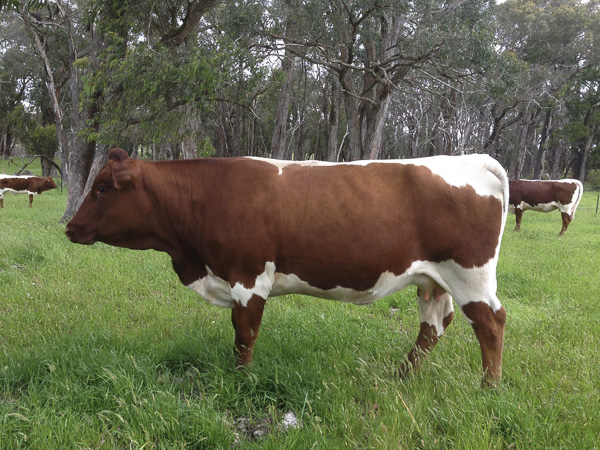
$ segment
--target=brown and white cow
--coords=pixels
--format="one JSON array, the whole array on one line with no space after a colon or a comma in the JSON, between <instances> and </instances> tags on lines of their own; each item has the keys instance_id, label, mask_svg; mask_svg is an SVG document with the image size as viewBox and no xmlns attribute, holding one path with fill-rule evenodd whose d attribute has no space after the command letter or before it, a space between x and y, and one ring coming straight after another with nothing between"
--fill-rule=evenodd
<instances>
[{"instance_id":1,"label":"brown and white cow","mask_svg":"<svg viewBox=\"0 0 600 450\"><path fill-rule=\"evenodd\" d=\"M33 197L51 189L56 189L57 186L51 177L20 176L0 174L0 208L4 207L4 192L25 193L29 195L29 207L32 207Z\"/></svg>"},{"instance_id":2,"label":"brown and white cow","mask_svg":"<svg viewBox=\"0 0 600 450\"><path fill-rule=\"evenodd\" d=\"M515 230L520 231L523 212L529 210L546 213L557 209L561 212L562 222L562 228L558 236L564 235L570 223L575 218L575 213L581 199L583 192L583 185L579 180L571 179L565 179L561 180L509 180L509 212L516 214L516 225Z\"/></svg>"},{"instance_id":3,"label":"brown and white cow","mask_svg":"<svg viewBox=\"0 0 600 450\"><path fill-rule=\"evenodd\" d=\"M98 175L90 192L65 230L73 243L92 244L97 241L132 249L154 249L168 253L181 282L215 305L231 308L239 366L250 364L267 298L294 293L366 305L412 284L419 288L420 333L401 370L402 376L417 367L421 359L430 351L453 318L452 295L473 327L481 347L485 383L493 384L500 380L504 328L506 314L496 295L496 267L508 205L508 178L499 163L486 155L444 156L421 159L330 163L311 161L296 162L244 157L240 158L147 162L130 158L124 150L112 149L107 164Z\"/></svg>"}]
</instances>

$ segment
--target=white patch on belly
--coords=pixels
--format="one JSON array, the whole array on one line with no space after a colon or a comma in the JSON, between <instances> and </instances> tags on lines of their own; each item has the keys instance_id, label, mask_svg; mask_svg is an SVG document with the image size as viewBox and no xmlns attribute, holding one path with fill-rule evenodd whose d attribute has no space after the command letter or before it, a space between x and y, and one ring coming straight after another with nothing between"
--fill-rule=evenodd
<instances>
[{"instance_id":1,"label":"white patch on belly","mask_svg":"<svg viewBox=\"0 0 600 450\"><path fill-rule=\"evenodd\" d=\"M233 308L233 299L231 293L231 287L229 283L218 277L207 267L206 267L208 274L204 277L187 286L189 288L197 293L209 302L222 307Z\"/></svg>"},{"instance_id":2,"label":"white patch on belly","mask_svg":"<svg viewBox=\"0 0 600 450\"><path fill-rule=\"evenodd\" d=\"M553 202L538 204L533 206L525 202L521 202L517 207L525 211L531 210L531 211L547 213L555 210L560 208L561 204L557 202Z\"/></svg>"},{"instance_id":3,"label":"white patch on belly","mask_svg":"<svg viewBox=\"0 0 600 450\"><path fill-rule=\"evenodd\" d=\"M447 292L441 296L439 303L432 299L428 301L424 301L422 297L419 300L419 309L421 321L426 323L435 327L438 338L443 334L444 330L443 320L453 311L452 297Z\"/></svg>"},{"instance_id":4,"label":"white patch on belly","mask_svg":"<svg viewBox=\"0 0 600 450\"><path fill-rule=\"evenodd\" d=\"M368 304L394 293L410 285L415 285L425 290L430 290L437 284L454 297L460 306L474 301L487 303L496 312L501 306L496 296L496 281L495 272L498 258L494 258L481 267L466 269L451 260L438 263L423 261L414 261L405 273L397 275L387 271L382 273L372 288L362 291L340 286L326 290L315 287L293 274L277 273L274 262L266 262L264 272L257 276L254 286L247 287L238 282L232 288L230 283L218 277L207 267L208 275L187 286L212 304L232 308L234 300L246 306L252 295L257 295L265 299L288 294L299 294L340 301L361 305Z\"/></svg>"}]
</instances>

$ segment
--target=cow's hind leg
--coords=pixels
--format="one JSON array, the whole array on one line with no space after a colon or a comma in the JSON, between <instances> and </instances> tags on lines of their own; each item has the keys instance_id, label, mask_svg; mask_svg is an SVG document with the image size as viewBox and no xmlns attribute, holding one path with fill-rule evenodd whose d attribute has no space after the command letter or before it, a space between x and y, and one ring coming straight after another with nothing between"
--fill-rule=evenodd
<instances>
[{"instance_id":1,"label":"cow's hind leg","mask_svg":"<svg viewBox=\"0 0 600 450\"><path fill-rule=\"evenodd\" d=\"M484 374L483 384L491 387L497 385L501 379L503 342L504 330L506 319L506 312L502 306L496 312L487 303L481 302L471 302L462 306L462 311L471 323L481 347L482 359L482 363Z\"/></svg>"},{"instance_id":2,"label":"cow's hind leg","mask_svg":"<svg viewBox=\"0 0 600 450\"><path fill-rule=\"evenodd\" d=\"M562 228L559 234L559 236L560 236L564 235L572 219L570 215L568 213L562 212L561 211L562 223Z\"/></svg>"},{"instance_id":3,"label":"cow's hind leg","mask_svg":"<svg viewBox=\"0 0 600 450\"><path fill-rule=\"evenodd\" d=\"M430 297L427 291L419 289L419 309L421 321L420 330L415 343L408 355L406 361L400 366L399 373L402 378L407 375L412 371L417 370L421 363L435 345L453 318L454 314L452 301L452 297L447 293Z\"/></svg>"},{"instance_id":4,"label":"cow's hind leg","mask_svg":"<svg viewBox=\"0 0 600 450\"><path fill-rule=\"evenodd\" d=\"M33 194L29 194L29 208L33 207L32 206L33 200L33 196L34 198Z\"/></svg>"},{"instance_id":5,"label":"cow's hind leg","mask_svg":"<svg viewBox=\"0 0 600 450\"><path fill-rule=\"evenodd\" d=\"M245 306L241 302L235 301L232 311L232 321L235 331L235 351L237 355L237 367L249 366L252 361L253 348L258 335L266 300L259 296L253 295Z\"/></svg>"}]
</instances>

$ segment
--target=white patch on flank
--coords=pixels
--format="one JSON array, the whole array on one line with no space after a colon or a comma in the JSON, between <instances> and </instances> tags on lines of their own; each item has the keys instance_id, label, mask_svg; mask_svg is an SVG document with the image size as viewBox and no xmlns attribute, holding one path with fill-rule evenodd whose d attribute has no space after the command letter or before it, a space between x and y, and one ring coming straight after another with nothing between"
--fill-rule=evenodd
<instances>
[{"instance_id":1,"label":"white patch on flank","mask_svg":"<svg viewBox=\"0 0 600 450\"><path fill-rule=\"evenodd\" d=\"M370 289L362 291L340 286L325 290L314 287L294 274L277 273L274 262L266 262L264 272L257 276L254 286L244 286L238 282L231 288L230 283L218 277L207 267L208 275L187 286L209 302L224 307L233 307L234 300L245 306L253 295L257 295L265 299L282 295L294 293L358 304L369 304L411 285L415 285L425 290L437 285L453 296L461 307L471 302L485 302L496 312L501 306L496 296L496 281L495 274L497 259L494 258L481 267L466 269L451 260L438 263L426 261L414 261L405 273L398 275L385 271ZM445 315L438 317L439 313L434 318L432 312L426 314L425 320L437 327ZM444 304L442 315L450 307ZM434 298L428 302L437 304Z\"/></svg>"}]
</instances>

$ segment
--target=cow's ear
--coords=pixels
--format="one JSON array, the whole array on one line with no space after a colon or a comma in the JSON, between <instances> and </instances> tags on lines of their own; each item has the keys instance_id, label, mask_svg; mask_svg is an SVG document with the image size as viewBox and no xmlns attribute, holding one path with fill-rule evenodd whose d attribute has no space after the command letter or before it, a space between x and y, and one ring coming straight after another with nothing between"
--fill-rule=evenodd
<instances>
[{"instance_id":1,"label":"cow's ear","mask_svg":"<svg viewBox=\"0 0 600 450\"><path fill-rule=\"evenodd\" d=\"M126 151L120 148L114 148L110 150L109 155L109 160L111 160L117 162L122 162L128 159L129 157Z\"/></svg>"},{"instance_id":2,"label":"cow's ear","mask_svg":"<svg viewBox=\"0 0 600 450\"><path fill-rule=\"evenodd\" d=\"M112 175L114 186L119 190L130 188L135 186L139 177L140 171L139 166L135 160L131 160L124 163L118 164L114 164L112 168Z\"/></svg>"}]
</instances>

